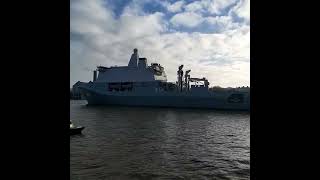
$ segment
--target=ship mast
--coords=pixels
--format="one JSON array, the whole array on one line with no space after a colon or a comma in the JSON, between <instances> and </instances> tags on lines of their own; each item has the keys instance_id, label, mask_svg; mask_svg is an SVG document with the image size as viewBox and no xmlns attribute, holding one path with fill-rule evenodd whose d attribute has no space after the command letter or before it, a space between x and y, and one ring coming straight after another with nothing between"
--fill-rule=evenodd
<instances>
[{"instance_id":1,"label":"ship mast","mask_svg":"<svg viewBox=\"0 0 320 180\"><path fill-rule=\"evenodd\" d=\"M182 92L183 82L183 69L182 71L183 65L180 65L178 71L177 70L178 80L178 86L180 90L180 92Z\"/></svg>"},{"instance_id":2,"label":"ship mast","mask_svg":"<svg viewBox=\"0 0 320 180\"><path fill-rule=\"evenodd\" d=\"M189 91L189 81L190 75L188 74L192 71L191 70L187 70L185 73L185 83L186 91Z\"/></svg>"},{"instance_id":3,"label":"ship mast","mask_svg":"<svg viewBox=\"0 0 320 180\"><path fill-rule=\"evenodd\" d=\"M129 67L137 68L138 66L139 59L138 50L136 47L134 50L134 52L131 56L130 60L128 64L128 68Z\"/></svg>"}]
</instances>

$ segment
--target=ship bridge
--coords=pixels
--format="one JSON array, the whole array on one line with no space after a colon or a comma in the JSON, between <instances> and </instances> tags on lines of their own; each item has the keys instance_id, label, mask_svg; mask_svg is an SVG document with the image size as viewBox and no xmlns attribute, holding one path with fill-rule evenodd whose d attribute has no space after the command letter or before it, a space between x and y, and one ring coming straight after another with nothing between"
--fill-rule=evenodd
<instances>
[{"instance_id":1,"label":"ship bridge","mask_svg":"<svg viewBox=\"0 0 320 180\"><path fill-rule=\"evenodd\" d=\"M167 78L164 69L160 64L156 63L152 63L149 67L147 63L147 58L139 58L138 51L137 49L134 49L133 53L129 61L128 66L112 67L107 67L99 66L95 72L94 75L94 81L97 82L105 82L109 83L114 82L149 82L156 81L167 82ZM97 77L97 73L98 71L98 75Z\"/></svg>"}]
</instances>

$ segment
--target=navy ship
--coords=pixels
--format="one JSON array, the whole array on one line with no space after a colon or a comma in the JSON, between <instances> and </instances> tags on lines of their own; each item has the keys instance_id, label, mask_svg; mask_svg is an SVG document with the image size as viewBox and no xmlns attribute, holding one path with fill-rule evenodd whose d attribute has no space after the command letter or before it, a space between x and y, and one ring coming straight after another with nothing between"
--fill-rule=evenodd
<instances>
[{"instance_id":1,"label":"navy ship","mask_svg":"<svg viewBox=\"0 0 320 180\"><path fill-rule=\"evenodd\" d=\"M168 82L164 67L157 63L152 63L148 66L147 58L139 58L138 52L135 48L127 66L118 66L110 67L98 66L96 70L93 71L93 81L88 82L79 87L83 96L84 96L88 103L88 105L114 105L137 106L177 107L190 108L204 108L230 110L239 110L250 111L250 90L244 91L237 89L214 91L209 88L209 81L205 78L190 77L191 70L183 71L183 65L178 67L177 76L177 82Z\"/></svg>"}]
</instances>

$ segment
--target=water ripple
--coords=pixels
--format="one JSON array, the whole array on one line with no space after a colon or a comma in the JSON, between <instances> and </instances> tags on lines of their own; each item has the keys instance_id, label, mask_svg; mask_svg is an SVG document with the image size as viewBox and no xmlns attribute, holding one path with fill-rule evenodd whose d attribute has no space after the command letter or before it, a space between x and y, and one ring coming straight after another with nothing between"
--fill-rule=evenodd
<instances>
[{"instance_id":1,"label":"water ripple","mask_svg":"<svg viewBox=\"0 0 320 180\"><path fill-rule=\"evenodd\" d=\"M204 110L157 108L123 107L103 106L96 107L86 106L84 101L70 101L71 118L75 124L86 126L82 135L70 136L70 179L186 179L250 179L250 115L246 113Z\"/></svg>"}]
</instances>

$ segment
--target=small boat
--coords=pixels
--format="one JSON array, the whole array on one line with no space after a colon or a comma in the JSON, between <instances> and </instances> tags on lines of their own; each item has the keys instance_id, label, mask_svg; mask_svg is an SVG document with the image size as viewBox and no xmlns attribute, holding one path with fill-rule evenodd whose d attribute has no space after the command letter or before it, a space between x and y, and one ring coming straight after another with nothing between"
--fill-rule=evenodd
<instances>
[{"instance_id":1,"label":"small boat","mask_svg":"<svg viewBox=\"0 0 320 180\"><path fill-rule=\"evenodd\" d=\"M83 126L77 126L76 128L70 120L70 135L81 134L81 133L84 128Z\"/></svg>"}]
</instances>

